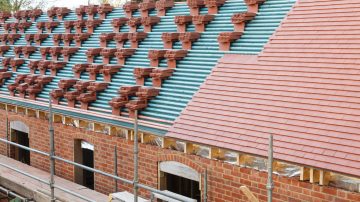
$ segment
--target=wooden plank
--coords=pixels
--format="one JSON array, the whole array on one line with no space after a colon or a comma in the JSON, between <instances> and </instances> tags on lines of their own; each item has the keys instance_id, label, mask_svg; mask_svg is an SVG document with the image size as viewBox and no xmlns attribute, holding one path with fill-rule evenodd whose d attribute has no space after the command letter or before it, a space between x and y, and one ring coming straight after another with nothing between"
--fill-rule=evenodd
<instances>
[{"instance_id":1,"label":"wooden plank","mask_svg":"<svg viewBox=\"0 0 360 202\"><path fill-rule=\"evenodd\" d=\"M239 165L240 155L238 152L236 152L224 149L218 148L211 147L211 159L214 159L226 162L226 163L230 163L235 165Z\"/></svg>"},{"instance_id":2,"label":"wooden plank","mask_svg":"<svg viewBox=\"0 0 360 202\"><path fill-rule=\"evenodd\" d=\"M134 132L135 131L131 130L130 131L128 134L126 139L130 141L133 141L134 139ZM141 132L138 132L138 142L141 143Z\"/></svg>"},{"instance_id":3,"label":"wooden plank","mask_svg":"<svg viewBox=\"0 0 360 202\"><path fill-rule=\"evenodd\" d=\"M72 126L74 127L78 127L78 121L70 117L63 116L63 124L66 125Z\"/></svg>"},{"instance_id":4,"label":"wooden plank","mask_svg":"<svg viewBox=\"0 0 360 202\"><path fill-rule=\"evenodd\" d=\"M20 107L21 106L16 106L16 113L26 115L26 108Z\"/></svg>"},{"instance_id":5,"label":"wooden plank","mask_svg":"<svg viewBox=\"0 0 360 202\"><path fill-rule=\"evenodd\" d=\"M134 131L132 130L130 130L126 137L127 140L132 141L133 141L134 133Z\"/></svg>"},{"instance_id":6,"label":"wooden plank","mask_svg":"<svg viewBox=\"0 0 360 202\"><path fill-rule=\"evenodd\" d=\"M320 176L320 171L312 168L310 168L310 183L315 183L319 182Z\"/></svg>"},{"instance_id":7,"label":"wooden plank","mask_svg":"<svg viewBox=\"0 0 360 202\"><path fill-rule=\"evenodd\" d=\"M331 173L327 171L321 170L320 169L319 178L320 176L319 181L319 185L328 185L331 179Z\"/></svg>"},{"instance_id":8,"label":"wooden plank","mask_svg":"<svg viewBox=\"0 0 360 202\"><path fill-rule=\"evenodd\" d=\"M198 149L198 145L192 143L186 142L185 148L184 149L184 153L189 154L196 155L197 149Z\"/></svg>"},{"instance_id":9,"label":"wooden plank","mask_svg":"<svg viewBox=\"0 0 360 202\"><path fill-rule=\"evenodd\" d=\"M106 126L103 124L97 123L93 123L93 131L98 133L109 134L109 131L106 130Z\"/></svg>"},{"instance_id":10,"label":"wooden plank","mask_svg":"<svg viewBox=\"0 0 360 202\"><path fill-rule=\"evenodd\" d=\"M241 186L240 189L248 199L249 201L250 202L259 202L259 201L255 196L250 190L247 186Z\"/></svg>"},{"instance_id":11,"label":"wooden plank","mask_svg":"<svg viewBox=\"0 0 360 202\"><path fill-rule=\"evenodd\" d=\"M162 137L158 137L158 136L146 133L141 133L141 143L146 144L148 144L158 146L162 146L163 144L163 139Z\"/></svg>"},{"instance_id":12,"label":"wooden plank","mask_svg":"<svg viewBox=\"0 0 360 202\"><path fill-rule=\"evenodd\" d=\"M211 148L204 146L187 142L186 141L185 153L193 155L197 155L201 156L205 158L211 158ZM201 150L203 154L201 154L199 153ZM206 155L204 154L205 152L206 154Z\"/></svg>"},{"instance_id":13,"label":"wooden plank","mask_svg":"<svg viewBox=\"0 0 360 202\"><path fill-rule=\"evenodd\" d=\"M243 154L241 154L239 158L239 165L244 167L245 166L251 164L252 164L253 160L254 162L255 157L249 155Z\"/></svg>"},{"instance_id":14,"label":"wooden plank","mask_svg":"<svg viewBox=\"0 0 360 202\"><path fill-rule=\"evenodd\" d=\"M163 142L162 148L168 149L175 148L176 146L176 140L171 138L165 138L164 137Z\"/></svg>"},{"instance_id":15,"label":"wooden plank","mask_svg":"<svg viewBox=\"0 0 360 202\"><path fill-rule=\"evenodd\" d=\"M16 112L16 107L12 105L6 105L6 110L9 112Z\"/></svg>"},{"instance_id":16,"label":"wooden plank","mask_svg":"<svg viewBox=\"0 0 360 202\"><path fill-rule=\"evenodd\" d=\"M93 123L91 123L87 121L83 120L79 120L79 121L78 125L79 123L79 128L81 128L92 131L93 129Z\"/></svg>"},{"instance_id":17,"label":"wooden plank","mask_svg":"<svg viewBox=\"0 0 360 202\"><path fill-rule=\"evenodd\" d=\"M45 120L48 120L49 116L48 117L48 113L41 111L37 111L37 118Z\"/></svg>"},{"instance_id":18,"label":"wooden plank","mask_svg":"<svg viewBox=\"0 0 360 202\"><path fill-rule=\"evenodd\" d=\"M34 110L27 108L26 111L26 115L29 117L37 117L37 115L36 110Z\"/></svg>"},{"instance_id":19,"label":"wooden plank","mask_svg":"<svg viewBox=\"0 0 360 202\"><path fill-rule=\"evenodd\" d=\"M53 122L56 123L63 123L63 119L61 115L57 114L53 114Z\"/></svg>"},{"instance_id":20,"label":"wooden plank","mask_svg":"<svg viewBox=\"0 0 360 202\"><path fill-rule=\"evenodd\" d=\"M143 144L150 142L152 139L150 135L149 134L141 133L140 132L141 138L141 143L145 143Z\"/></svg>"},{"instance_id":21,"label":"wooden plank","mask_svg":"<svg viewBox=\"0 0 360 202\"><path fill-rule=\"evenodd\" d=\"M212 146L211 151L211 157L212 159L223 160L221 161L225 160L225 153L228 151L218 148L213 148Z\"/></svg>"},{"instance_id":22,"label":"wooden plank","mask_svg":"<svg viewBox=\"0 0 360 202\"><path fill-rule=\"evenodd\" d=\"M300 174L300 180L303 181L310 180L310 169L305 167L301 167Z\"/></svg>"},{"instance_id":23,"label":"wooden plank","mask_svg":"<svg viewBox=\"0 0 360 202\"><path fill-rule=\"evenodd\" d=\"M111 126L109 125L105 125L105 126L104 130L106 135L110 135L111 133Z\"/></svg>"},{"instance_id":24,"label":"wooden plank","mask_svg":"<svg viewBox=\"0 0 360 202\"><path fill-rule=\"evenodd\" d=\"M110 135L122 138L125 138L123 139L127 138L127 137L130 132L130 130L127 130L129 129L119 127L111 126L111 130Z\"/></svg>"}]
</instances>

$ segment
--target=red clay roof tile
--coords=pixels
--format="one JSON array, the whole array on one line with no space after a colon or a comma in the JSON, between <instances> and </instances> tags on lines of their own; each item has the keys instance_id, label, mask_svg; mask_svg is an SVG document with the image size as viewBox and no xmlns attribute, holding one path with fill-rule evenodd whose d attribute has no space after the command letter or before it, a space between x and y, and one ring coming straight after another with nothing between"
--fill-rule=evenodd
<instances>
[{"instance_id":1,"label":"red clay roof tile","mask_svg":"<svg viewBox=\"0 0 360 202\"><path fill-rule=\"evenodd\" d=\"M247 153L267 156L267 138L270 133L274 134L275 158L282 160L358 176L360 176L360 77L360 55L360 2L356 0L330 0L316 1L304 0L298 2L259 56L237 55L225 55L216 67L170 130L167 136L204 144L221 147Z\"/></svg>"}]
</instances>

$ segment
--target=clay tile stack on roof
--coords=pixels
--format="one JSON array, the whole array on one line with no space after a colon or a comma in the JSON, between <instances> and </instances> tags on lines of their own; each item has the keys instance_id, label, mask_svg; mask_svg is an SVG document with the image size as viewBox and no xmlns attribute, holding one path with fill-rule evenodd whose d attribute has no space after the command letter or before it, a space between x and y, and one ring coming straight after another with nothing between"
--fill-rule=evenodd
<instances>
[{"instance_id":1,"label":"clay tile stack on roof","mask_svg":"<svg viewBox=\"0 0 360 202\"><path fill-rule=\"evenodd\" d=\"M360 27L360 19L353 14L360 12L360 0L337 0L315 1L305 0L298 2L259 56L231 55L225 55L171 129L167 136L252 154L267 156L267 139L270 133L274 134L274 155L276 159L357 176L360 175L360 47L358 31Z\"/></svg>"}]
</instances>

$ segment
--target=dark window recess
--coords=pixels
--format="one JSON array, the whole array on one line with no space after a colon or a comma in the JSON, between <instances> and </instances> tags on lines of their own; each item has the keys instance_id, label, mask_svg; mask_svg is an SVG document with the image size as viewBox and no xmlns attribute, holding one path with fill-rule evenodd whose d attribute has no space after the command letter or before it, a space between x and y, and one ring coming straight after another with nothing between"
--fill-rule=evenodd
<instances>
[{"instance_id":1,"label":"dark window recess","mask_svg":"<svg viewBox=\"0 0 360 202\"><path fill-rule=\"evenodd\" d=\"M81 146L81 140L75 140L74 145L74 156L75 162L83 165L89 167L94 168L94 151L89 149L83 148ZM94 173L81 168L76 166L74 166L75 172L75 177L74 181L79 184L84 186L90 189L94 189Z\"/></svg>"},{"instance_id":2,"label":"dark window recess","mask_svg":"<svg viewBox=\"0 0 360 202\"><path fill-rule=\"evenodd\" d=\"M172 192L191 198L198 200L196 201L201 201L201 193L199 187L199 182L195 181L185 178L167 173L163 173L166 181L166 187L165 189Z\"/></svg>"},{"instance_id":3,"label":"dark window recess","mask_svg":"<svg viewBox=\"0 0 360 202\"><path fill-rule=\"evenodd\" d=\"M23 163L30 165L30 151L24 149L11 145L10 150L10 157ZM15 143L19 144L23 146L29 147L29 141L28 134L20 131L14 130L12 130L11 141Z\"/></svg>"},{"instance_id":4,"label":"dark window recess","mask_svg":"<svg viewBox=\"0 0 360 202\"><path fill-rule=\"evenodd\" d=\"M94 168L94 158L93 151L88 149L82 149L83 151L83 165L89 167ZM91 189L94 189L94 173L90 171L86 170L84 170L83 179L84 183L83 185Z\"/></svg>"}]
</instances>

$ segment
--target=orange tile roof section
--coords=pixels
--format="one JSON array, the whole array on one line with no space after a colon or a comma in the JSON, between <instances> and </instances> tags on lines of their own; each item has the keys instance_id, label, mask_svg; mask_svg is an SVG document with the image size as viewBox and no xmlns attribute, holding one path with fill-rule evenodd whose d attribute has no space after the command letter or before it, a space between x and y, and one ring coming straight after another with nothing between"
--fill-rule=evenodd
<instances>
[{"instance_id":1,"label":"orange tile roof section","mask_svg":"<svg viewBox=\"0 0 360 202\"><path fill-rule=\"evenodd\" d=\"M225 55L170 130L167 136L256 155L267 156L268 134L274 134L274 155L276 159L356 176L360 176L360 0L299 0L259 56L233 55Z\"/></svg>"}]
</instances>

